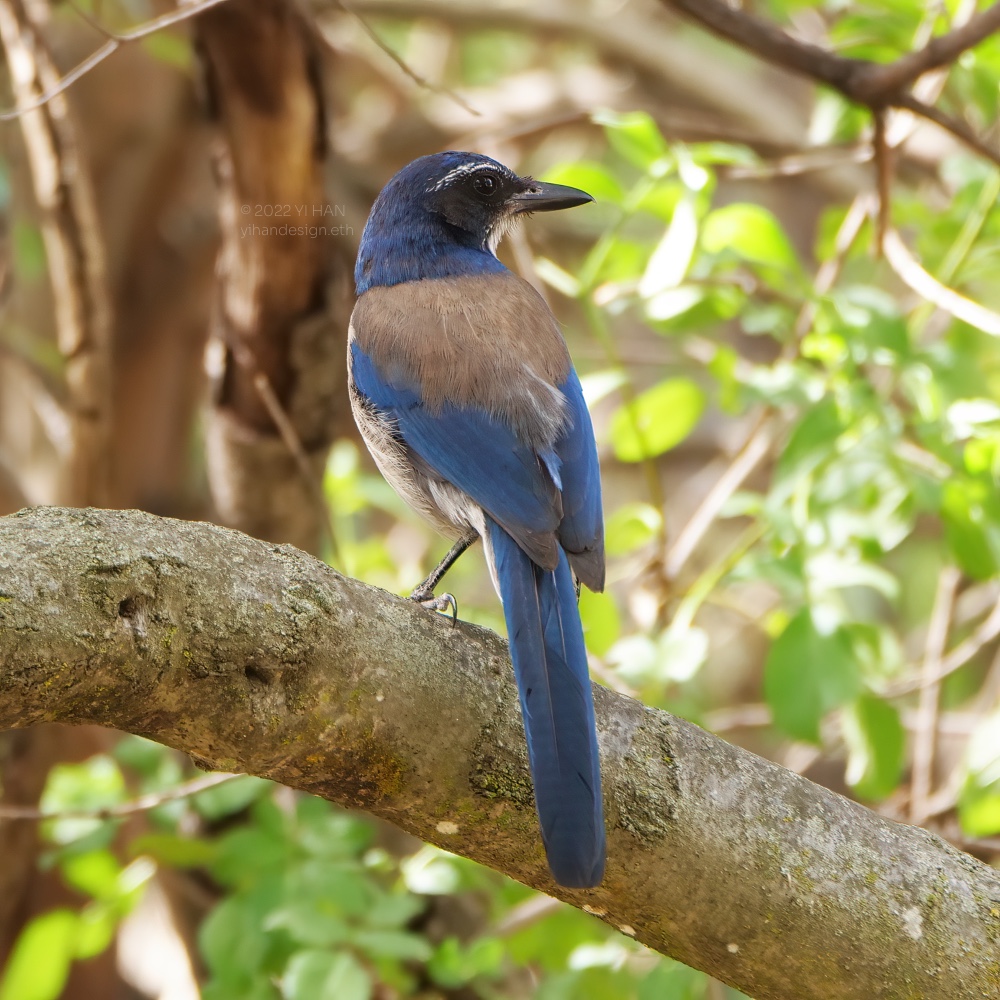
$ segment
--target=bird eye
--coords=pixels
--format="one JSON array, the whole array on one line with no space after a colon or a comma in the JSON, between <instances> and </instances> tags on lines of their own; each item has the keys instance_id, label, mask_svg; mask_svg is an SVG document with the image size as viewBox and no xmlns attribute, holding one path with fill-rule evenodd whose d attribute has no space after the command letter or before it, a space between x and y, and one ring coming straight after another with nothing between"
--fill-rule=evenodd
<instances>
[{"instance_id":1,"label":"bird eye","mask_svg":"<svg viewBox=\"0 0 1000 1000\"><path fill-rule=\"evenodd\" d=\"M491 173L485 173L475 176L473 183L473 187L478 194L488 197L494 195L498 189L499 185L497 177Z\"/></svg>"}]
</instances>

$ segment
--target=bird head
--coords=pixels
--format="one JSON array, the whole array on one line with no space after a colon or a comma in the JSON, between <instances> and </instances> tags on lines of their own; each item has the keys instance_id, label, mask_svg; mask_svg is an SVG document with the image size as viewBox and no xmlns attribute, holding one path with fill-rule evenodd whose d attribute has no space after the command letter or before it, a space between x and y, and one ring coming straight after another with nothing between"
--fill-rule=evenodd
<instances>
[{"instance_id":1,"label":"bird head","mask_svg":"<svg viewBox=\"0 0 1000 1000\"><path fill-rule=\"evenodd\" d=\"M467 253L489 255L496 267L495 253L500 240L521 214L575 207L594 200L589 194L572 187L523 178L496 160L478 153L450 151L419 157L398 172L381 191L373 207L362 237L357 274L359 292L373 283L382 283L463 272L492 266L467 259ZM449 247L454 248L453 259L448 261ZM420 256L420 267L415 267L414 256ZM385 272L375 278L375 271Z\"/></svg>"}]
</instances>

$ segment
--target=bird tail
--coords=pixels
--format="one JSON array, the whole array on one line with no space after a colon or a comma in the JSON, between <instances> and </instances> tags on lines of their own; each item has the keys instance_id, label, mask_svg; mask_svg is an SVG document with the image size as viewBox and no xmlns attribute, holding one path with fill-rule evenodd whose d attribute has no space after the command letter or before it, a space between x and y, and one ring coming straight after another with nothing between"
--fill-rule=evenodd
<instances>
[{"instance_id":1,"label":"bird tail","mask_svg":"<svg viewBox=\"0 0 1000 1000\"><path fill-rule=\"evenodd\" d=\"M575 586L565 552L559 548L559 564L553 572L538 567L499 525L487 521L495 572L506 619L513 664L518 687L538 814L549 867L556 882L567 887L581 888L598 886L604 873L605 843L598 750L591 685Z\"/></svg>"}]
</instances>

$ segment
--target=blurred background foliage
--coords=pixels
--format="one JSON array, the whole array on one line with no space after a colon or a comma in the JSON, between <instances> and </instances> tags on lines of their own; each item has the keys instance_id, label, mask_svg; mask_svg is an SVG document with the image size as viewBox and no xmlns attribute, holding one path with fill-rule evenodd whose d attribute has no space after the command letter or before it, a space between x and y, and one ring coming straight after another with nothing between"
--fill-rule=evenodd
<instances>
[{"instance_id":1,"label":"blurred background foliage","mask_svg":"<svg viewBox=\"0 0 1000 1000\"><path fill-rule=\"evenodd\" d=\"M1000 858L1000 231L998 166L900 112L888 122L895 152L889 202L875 200L870 116L831 92L781 74L638 0L485 7L441 0L373 0L315 7L330 105L327 193L343 213L336 251L352 258L371 198L402 163L438 148L479 148L519 170L590 191L597 205L527 223L500 255L542 290L563 323L597 427L606 500L609 589L580 599L595 680L687 718L894 818L924 824L988 862ZM638 946L622 931L368 819L248 776L206 783L178 753L129 736L85 754L79 746L30 758L44 822L6 817L9 856L45 876L4 919L8 949L0 1000L119 996L214 1000L521 997L715 1000L740 994ZM116 330L115 503L177 516L212 518L200 414L208 398L202 366L218 234L208 153L212 138L198 102L198 51L178 27L123 50L70 89L107 239L109 283L121 322ZM61 455L51 399L67 363L55 346L47 259L17 125L2 130L3 322L0 332L0 452L13 495L35 503L56 501ZM345 420L321 481L336 541L322 553L341 571L397 592L408 592L446 549L383 483ZM809 40L846 54L888 62L969 13L976 5L895 0L764 0L746 5ZM938 88L943 108L995 138L1000 79L1000 40L991 37L951 66ZM45 29L63 73L94 43L82 14L119 28L162 12L129 0L53 7ZM502 631L502 615L475 549L449 575L463 617ZM879 213L902 252L876 251ZM160 325L143 322L157 307L174 312Z\"/></svg>"}]
</instances>

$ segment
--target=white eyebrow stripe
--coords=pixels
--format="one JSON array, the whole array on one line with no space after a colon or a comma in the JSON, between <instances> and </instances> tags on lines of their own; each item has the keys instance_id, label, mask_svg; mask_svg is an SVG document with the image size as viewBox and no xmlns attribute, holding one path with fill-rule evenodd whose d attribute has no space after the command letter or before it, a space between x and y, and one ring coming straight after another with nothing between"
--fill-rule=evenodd
<instances>
[{"instance_id":1,"label":"white eyebrow stripe","mask_svg":"<svg viewBox=\"0 0 1000 1000\"><path fill-rule=\"evenodd\" d=\"M448 186L461 177L466 176L482 171L489 171L503 174L507 173L491 163L473 163L465 164L453 169L428 189L428 192L440 190Z\"/></svg>"}]
</instances>

